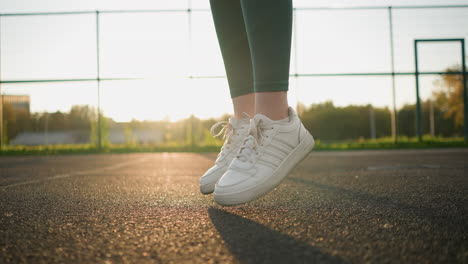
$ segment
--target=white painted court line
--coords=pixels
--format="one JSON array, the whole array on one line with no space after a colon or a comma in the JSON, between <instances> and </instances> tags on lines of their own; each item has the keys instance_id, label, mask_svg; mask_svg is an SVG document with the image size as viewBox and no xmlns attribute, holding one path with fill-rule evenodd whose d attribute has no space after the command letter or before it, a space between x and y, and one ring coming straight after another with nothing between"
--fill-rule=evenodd
<instances>
[{"instance_id":1,"label":"white painted court line","mask_svg":"<svg viewBox=\"0 0 468 264\"><path fill-rule=\"evenodd\" d=\"M149 157L144 157L146 158L142 158L135 160L124 162L117 164L99 168L93 169L74 172L62 174L59 174L52 176L40 179L27 181L16 183L11 184L3 186L0 186L0 190L4 190L8 188L13 187L32 184L38 183L51 180L66 178L79 175L89 174L105 170L111 170L120 168L131 164L138 163L145 161L149 159Z\"/></svg>"}]
</instances>

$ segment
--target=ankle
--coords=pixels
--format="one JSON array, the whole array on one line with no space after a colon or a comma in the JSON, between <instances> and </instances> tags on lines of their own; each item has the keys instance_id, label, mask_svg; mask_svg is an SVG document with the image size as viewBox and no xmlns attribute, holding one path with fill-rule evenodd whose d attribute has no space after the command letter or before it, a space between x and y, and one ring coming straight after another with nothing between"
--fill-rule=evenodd
<instances>
[{"instance_id":1,"label":"ankle","mask_svg":"<svg viewBox=\"0 0 468 264\"><path fill-rule=\"evenodd\" d=\"M287 118L289 115L287 95L287 91L277 91L273 92L260 92L256 93L255 102L255 114L262 114L266 116L272 120L279 120Z\"/></svg>"},{"instance_id":2,"label":"ankle","mask_svg":"<svg viewBox=\"0 0 468 264\"><path fill-rule=\"evenodd\" d=\"M254 116L254 113L252 112L246 113L248 112L245 112L241 113L236 113L234 114L234 118L238 121L246 119L249 119Z\"/></svg>"},{"instance_id":3,"label":"ankle","mask_svg":"<svg viewBox=\"0 0 468 264\"><path fill-rule=\"evenodd\" d=\"M234 111L234 117L238 120L246 118L251 117L255 114L255 96L254 92L249 94L243 95L236 97L232 98L233 105Z\"/></svg>"},{"instance_id":4,"label":"ankle","mask_svg":"<svg viewBox=\"0 0 468 264\"><path fill-rule=\"evenodd\" d=\"M285 109L287 110L271 109L264 110L258 109L256 112L256 114L261 114L265 116L274 121L279 121L289 119L289 112L287 108Z\"/></svg>"}]
</instances>

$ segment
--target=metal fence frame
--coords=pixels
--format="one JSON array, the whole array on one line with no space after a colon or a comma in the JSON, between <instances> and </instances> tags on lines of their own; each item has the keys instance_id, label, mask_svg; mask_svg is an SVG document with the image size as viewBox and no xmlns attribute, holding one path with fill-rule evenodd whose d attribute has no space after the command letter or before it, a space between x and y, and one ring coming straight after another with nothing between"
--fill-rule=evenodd
<instances>
[{"instance_id":1,"label":"metal fence frame","mask_svg":"<svg viewBox=\"0 0 468 264\"><path fill-rule=\"evenodd\" d=\"M419 93L419 78L418 55L418 44L422 42L460 42L461 49L462 73L463 100L464 104L464 136L465 142L468 142L468 124L468 106L467 87L466 78L466 71L465 48L465 39L415 39L414 42L415 73L416 89L416 100L417 122L417 129L418 139L421 143L422 139L421 116L421 107Z\"/></svg>"},{"instance_id":2,"label":"metal fence frame","mask_svg":"<svg viewBox=\"0 0 468 264\"><path fill-rule=\"evenodd\" d=\"M1 39L1 23L2 17L21 16L38 16L61 15L88 14L95 14L96 18L96 65L97 67L96 78L70 79L30 80L3 80L1 76L1 59L2 53L0 44L0 95L1 93L1 84L54 82L71 82L96 81L97 85L98 135L98 149L102 146L101 123L100 86L100 81L117 80L137 80L145 78L101 78L100 73L100 42L99 44L100 31L99 20L100 14L119 13L146 13L187 12L188 16L189 51L190 53L192 29L191 26L192 20L191 16L192 12L209 12L209 9L191 9L190 0L188 0L188 9L160 9L138 10L77 11L71 12L45 12L23 13L0 13L0 41ZM467 75L466 74L464 65L462 72L420 72L416 70L415 72L395 72L394 57L394 47L393 24L392 9L435 9L458 8L468 8L468 5L437 5L425 6L368 6L346 7L314 7L294 8L294 13L297 14L297 11L332 10L388 10L388 31L390 42L390 48L389 52L391 60L391 72L382 72L338 73L326 73L316 74L312 73L298 74L296 65L294 74L290 74L290 77L316 77L339 76L391 76L392 84L392 136L396 142L398 133L397 128L395 89L395 76L400 75L415 75L413 76L426 75L459 74ZM0 150L2 149L3 141L3 103L0 99ZM465 121L465 141L468 141L468 127L467 123L468 115L468 105L466 102L467 97L465 88L465 105L464 109ZM186 78L223 78L226 76L196 76L190 75ZM293 33L293 38L297 40L296 19L297 15L294 14ZM297 65L297 41L294 40L295 50L293 56ZM420 128L418 128L418 133L420 132ZM420 97L417 97L418 102ZM464 85L466 88L466 81Z\"/></svg>"}]
</instances>

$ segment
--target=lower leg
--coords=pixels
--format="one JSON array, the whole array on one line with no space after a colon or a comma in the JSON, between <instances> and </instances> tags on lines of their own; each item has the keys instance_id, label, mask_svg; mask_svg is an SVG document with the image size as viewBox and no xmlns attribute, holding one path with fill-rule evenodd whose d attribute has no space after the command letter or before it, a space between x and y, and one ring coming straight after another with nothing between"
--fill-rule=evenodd
<instances>
[{"instance_id":1,"label":"lower leg","mask_svg":"<svg viewBox=\"0 0 468 264\"><path fill-rule=\"evenodd\" d=\"M224 64L229 85L231 98L239 97L254 92L253 83L253 79L252 60L242 10L239 0L210 0L213 19ZM242 98L235 101L242 101ZM235 109L239 107L234 106Z\"/></svg>"},{"instance_id":2,"label":"lower leg","mask_svg":"<svg viewBox=\"0 0 468 264\"><path fill-rule=\"evenodd\" d=\"M234 110L234 116L236 119L240 119L248 117L244 114L244 112L250 116L254 116L255 112L255 100L256 98L254 93L249 93L240 96L234 97L232 99Z\"/></svg>"},{"instance_id":3,"label":"lower leg","mask_svg":"<svg viewBox=\"0 0 468 264\"><path fill-rule=\"evenodd\" d=\"M288 106L287 97L289 74L292 27L292 0L241 0L243 15L247 32L252 61L254 75L255 107L256 113L261 113L274 120L283 119L288 116Z\"/></svg>"},{"instance_id":4,"label":"lower leg","mask_svg":"<svg viewBox=\"0 0 468 264\"><path fill-rule=\"evenodd\" d=\"M288 108L287 91L276 91L272 92L255 92L255 113L259 113L264 115L268 117L273 120L278 120L283 119L288 117Z\"/></svg>"}]
</instances>

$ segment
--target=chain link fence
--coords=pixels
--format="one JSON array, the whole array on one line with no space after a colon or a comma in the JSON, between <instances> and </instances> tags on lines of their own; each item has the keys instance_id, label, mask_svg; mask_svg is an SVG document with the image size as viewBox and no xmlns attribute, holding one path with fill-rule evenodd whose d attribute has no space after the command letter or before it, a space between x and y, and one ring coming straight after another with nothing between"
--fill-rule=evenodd
<instances>
[{"instance_id":1,"label":"chain link fence","mask_svg":"<svg viewBox=\"0 0 468 264\"><path fill-rule=\"evenodd\" d=\"M136 120L150 120L155 106L159 107L160 120L179 110L182 105L192 105L194 109L208 102L229 112L228 88L209 9L188 7L184 9L150 10L127 10L39 13L0 13L0 92L2 96L0 107L0 144L39 145L43 144L92 143L100 147L106 143L136 144L183 141L192 144L208 138L206 127L214 122L197 119L193 116L180 124L141 122ZM317 130L318 137L324 139L335 133L331 139L344 138L338 130L345 130L360 122L364 124L352 136L370 138L382 137L417 136L422 140L422 134L468 137L466 80L465 49L464 41L468 35L468 5L448 5L444 6L342 7L295 7L294 12L290 91L292 101L312 130ZM358 113L353 118L342 115L329 130L319 130L327 125L317 120L318 112L330 118L332 112ZM201 116L210 117L210 109L200 110ZM449 102L453 96L458 99L457 104ZM120 116L128 122L114 122ZM66 115L62 113L68 106L70 110ZM450 89L455 89L458 93L450 94ZM345 105L361 105L353 108Z\"/></svg>"}]
</instances>

